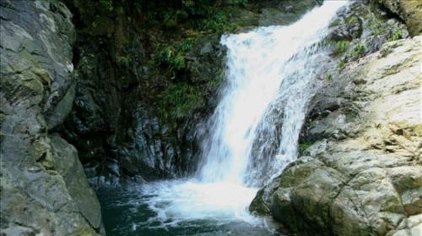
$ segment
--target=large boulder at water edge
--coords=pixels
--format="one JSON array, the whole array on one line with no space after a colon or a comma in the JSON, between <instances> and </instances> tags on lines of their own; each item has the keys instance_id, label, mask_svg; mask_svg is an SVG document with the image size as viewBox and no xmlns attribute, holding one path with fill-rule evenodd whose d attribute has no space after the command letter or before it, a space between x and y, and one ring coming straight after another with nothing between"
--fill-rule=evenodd
<instances>
[{"instance_id":1,"label":"large boulder at water edge","mask_svg":"<svg viewBox=\"0 0 422 236\"><path fill-rule=\"evenodd\" d=\"M27 1L1 0L0 5L0 15L1 93L1 107L0 118L1 124L0 199L0 235L93 235L102 234L103 230L99 203L94 192L89 187L75 148L54 132L55 128L61 124L71 109L74 96L74 88L72 76L72 51L71 44L74 39L74 31L69 10L62 4L55 1Z\"/></svg>"},{"instance_id":2,"label":"large boulder at water edge","mask_svg":"<svg viewBox=\"0 0 422 236\"><path fill-rule=\"evenodd\" d=\"M380 51L348 64L339 77L332 80L343 81L346 86L338 95L338 99L343 101L339 106L330 110L329 114L314 117L304 128L313 138L314 142L297 161L288 166L282 174L266 187L260 190L250 208L254 212L260 214L271 214L274 218L301 235L422 235L422 115L421 86L422 78L420 67L422 60L422 35L414 38L390 42L385 44Z\"/></svg>"}]
</instances>

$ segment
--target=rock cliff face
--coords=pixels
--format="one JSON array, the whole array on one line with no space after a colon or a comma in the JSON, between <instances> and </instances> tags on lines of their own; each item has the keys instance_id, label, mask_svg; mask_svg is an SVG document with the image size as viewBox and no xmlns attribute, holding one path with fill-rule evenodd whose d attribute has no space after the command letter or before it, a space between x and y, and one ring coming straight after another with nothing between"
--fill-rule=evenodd
<instances>
[{"instance_id":1,"label":"rock cliff face","mask_svg":"<svg viewBox=\"0 0 422 236\"><path fill-rule=\"evenodd\" d=\"M348 63L343 71L326 86L336 87L338 93L334 96L316 96L315 105L304 128L304 139L313 144L303 152L299 159L287 167L283 173L269 185L260 191L250 207L252 211L261 214L270 214L277 220L302 235L419 235L422 231L422 146L421 81L420 66L422 62L422 36L414 38L390 42L383 45L380 51L369 55L355 62Z\"/></svg>"},{"instance_id":2,"label":"rock cliff face","mask_svg":"<svg viewBox=\"0 0 422 236\"><path fill-rule=\"evenodd\" d=\"M63 4L56 1L25 1L3 0L0 3L0 33L1 109L0 118L1 124L0 199L0 234L5 235L95 235L104 233L103 229L99 203L93 190L89 187L75 148L59 136L55 131L71 110L75 92L72 74L73 69L71 44L74 40L75 34L71 19L71 13Z\"/></svg>"},{"instance_id":3,"label":"rock cliff face","mask_svg":"<svg viewBox=\"0 0 422 236\"><path fill-rule=\"evenodd\" d=\"M111 7L106 7L91 1L76 0L66 1L75 15L74 20L78 37L75 48L76 96L73 109L64 124L64 137L77 147L83 164L89 167L92 183L101 185L118 183L119 179L148 180L186 176L194 172L198 161L198 143L204 133L199 132L218 101L218 89L224 75L224 49L219 43L221 32L216 32L214 28L224 27L219 18L230 18L223 24L232 25L239 30L255 25L286 24L293 21L317 3L313 0L308 0L299 2L290 0L279 3L272 1L252 1L249 7L242 7L235 5L237 1L222 1L217 19L202 19L198 16L181 20L183 8L175 12L166 8L164 1L158 4L136 1L109 1Z\"/></svg>"},{"instance_id":4,"label":"rock cliff face","mask_svg":"<svg viewBox=\"0 0 422 236\"><path fill-rule=\"evenodd\" d=\"M421 25L422 17L422 2L415 0L371 0L379 4L390 12L390 13L395 14L405 22L408 27L410 34L415 36L422 33L422 23Z\"/></svg>"},{"instance_id":5,"label":"rock cliff face","mask_svg":"<svg viewBox=\"0 0 422 236\"><path fill-rule=\"evenodd\" d=\"M208 36L182 41L184 32L179 31L175 33L170 29L165 33L164 24L154 27L150 26L155 19L149 9L144 9L148 4L139 4L135 1L110 1L112 8L106 8L94 1L68 1L75 16L74 21L76 25L78 38L75 45L76 89L76 96L74 107L64 125L64 136L77 147L83 164L89 167L92 183L97 185L118 183L119 179L148 180L186 175L194 165L193 154L196 150L194 132L197 124L211 106L205 99L215 92L217 85L216 81L221 78L223 57L222 49L218 44L218 37ZM169 67L176 54L181 61L177 65L177 69ZM183 57L177 50L183 46ZM164 7L153 10L164 11Z\"/></svg>"}]
</instances>

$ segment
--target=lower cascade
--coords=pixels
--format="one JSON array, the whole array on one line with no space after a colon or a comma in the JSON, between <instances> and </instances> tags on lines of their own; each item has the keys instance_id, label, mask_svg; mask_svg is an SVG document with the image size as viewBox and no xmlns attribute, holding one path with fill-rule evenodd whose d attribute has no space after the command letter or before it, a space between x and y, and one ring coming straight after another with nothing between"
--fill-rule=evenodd
<instances>
[{"instance_id":1,"label":"lower cascade","mask_svg":"<svg viewBox=\"0 0 422 236\"><path fill-rule=\"evenodd\" d=\"M146 235L168 235L169 230L174 235L183 235L194 232L198 234L213 232L218 228L225 236L229 231L235 235L250 229L251 235L271 235L261 220L249 214L248 207L258 189L280 173L291 162L297 157L299 132L304 121L308 102L316 89L316 85L312 82L323 69L320 65L324 60L328 60L328 55L320 46L322 39L328 34L327 29L330 22L340 8L346 5L348 1L325 1L323 5L312 10L294 24L287 26L279 26L261 27L249 32L223 36L220 43L227 47L227 60L226 85L221 92L222 96L220 102L208 123L209 135L202 141L201 160L196 173L192 178L170 181L162 181L135 186L124 196L120 195L115 206L135 212L147 211L140 218L126 219L130 224L130 230L138 232L141 228ZM122 232L122 229L115 228L115 232ZM114 214L110 211L104 214Z\"/></svg>"}]
</instances>

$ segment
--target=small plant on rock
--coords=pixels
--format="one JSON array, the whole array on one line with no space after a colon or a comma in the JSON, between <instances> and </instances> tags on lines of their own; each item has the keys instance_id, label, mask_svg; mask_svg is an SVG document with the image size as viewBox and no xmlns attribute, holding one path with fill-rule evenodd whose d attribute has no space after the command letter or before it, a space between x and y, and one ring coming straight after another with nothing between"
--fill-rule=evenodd
<instances>
[{"instance_id":1,"label":"small plant on rock","mask_svg":"<svg viewBox=\"0 0 422 236\"><path fill-rule=\"evenodd\" d=\"M340 55L346 52L348 48L350 43L348 43L350 42L346 40L342 40L337 42L335 47L334 52L336 55Z\"/></svg>"},{"instance_id":2,"label":"small plant on rock","mask_svg":"<svg viewBox=\"0 0 422 236\"><path fill-rule=\"evenodd\" d=\"M388 41L393 41L398 40L403 38L403 36L401 31L397 31L393 33L392 33L388 39Z\"/></svg>"},{"instance_id":3,"label":"small plant on rock","mask_svg":"<svg viewBox=\"0 0 422 236\"><path fill-rule=\"evenodd\" d=\"M362 43L360 43L358 44L354 47L352 52L351 53L351 57L356 59L361 57L364 56L366 49L365 45Z\"/></svg>"}]
</instances>

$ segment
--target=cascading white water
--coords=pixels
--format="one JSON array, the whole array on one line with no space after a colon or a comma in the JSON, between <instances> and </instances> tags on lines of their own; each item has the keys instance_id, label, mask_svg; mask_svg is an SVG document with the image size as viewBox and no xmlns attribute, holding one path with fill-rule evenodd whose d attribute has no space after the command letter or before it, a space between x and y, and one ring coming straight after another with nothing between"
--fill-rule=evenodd
<instances>
[{"instance_id":1,"label":"cascading white water","mask_svg":"<svg viewBox=\"0 0 422 236\"><path fill-rule=\"evenodd\" d=\"M228 85L225 89L224 95L213 116L210 123L211 136L203 144L203 162L198 176L202 182L229 182L235 184L245 184L260 185L263 181L256 181L257 174L251 175L250 172L264 173L268 179L279 172L290 162L296 158L298 136L303 122L307 102L312 93L308 85L310 80L316 76L315 60L320 55L313 55L318 48L314 45L325 36L329 21L334 15L338 8L344 5L346 1L326 1L323 6L317 8L292 25L282 27L276 26L259 28L250 32L223 36L221 43L228 48L228 76ZM271 114L275 108L281 105L275 103L284 102L282 132L278 135L282 138L278 146L271 145L271 149L278 149L274 156L266 156L266 152L256 152L252 155L253 144L262 133L268 130L268 126L273 127L273 123L265 118ZM265 142L260 142L261 146L266 146Z\"/></svg>"},{"instance_id":2,"label":"cascading white water","mask_svg":"<svg viewBox=\"0 0 422 236\"><path fill-rule=\"evenodd\" d=\"M338 9L347 4L347 1L336 1L325 1L323 5L306 14L302 19L289 26L280 26L264 27L245 33L223 36L221 43L227 47L227 87L222 91L223 97L209 123L210 136L202 143L202 161L196 176L189 180L170 181L147 184L142 187L142 194L148 197L144 200L156 214L147 225L154 221L167 226L189 221L205 219L228 220L242 219L248 221L255 221L248 213L247 208L258 188L278 173L297 156L297 141L304 118L308 101L313 92L313 80L320 72L319 61L328 59L326 54L317 45L327 34L328 25Z\"/></svg>"}]
</instances>

